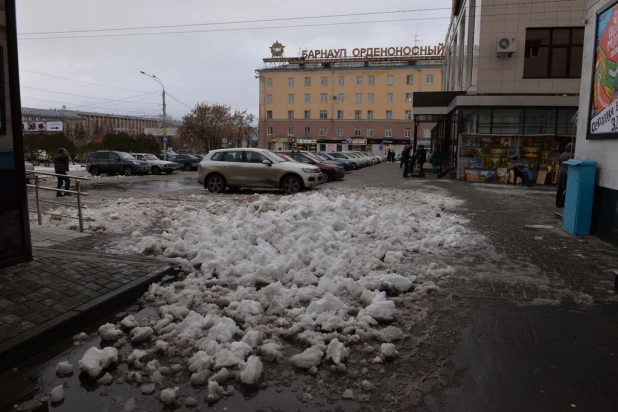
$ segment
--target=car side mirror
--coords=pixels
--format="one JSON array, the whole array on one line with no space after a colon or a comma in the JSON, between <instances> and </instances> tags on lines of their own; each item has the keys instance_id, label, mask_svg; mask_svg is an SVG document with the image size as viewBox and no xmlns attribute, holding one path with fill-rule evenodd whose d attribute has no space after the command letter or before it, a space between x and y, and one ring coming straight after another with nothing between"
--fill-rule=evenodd
<instances>
[{"instance_id":1,"label":"car side mirror","mask_svg":"<svg viewBox=\"0 0 618 412\"><path fill-rule=\"evenodd\" d=\"M270 160L264 159L262 163L268 166L272 166L272 162Z\"/></svg>"}]
</instances>

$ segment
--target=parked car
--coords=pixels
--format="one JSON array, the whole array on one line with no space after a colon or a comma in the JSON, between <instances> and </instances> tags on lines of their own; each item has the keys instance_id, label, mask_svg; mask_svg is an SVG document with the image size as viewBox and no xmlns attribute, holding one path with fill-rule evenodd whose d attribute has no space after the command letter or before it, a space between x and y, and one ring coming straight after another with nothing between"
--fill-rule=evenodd
<instances>
[{"instance_id":1,"label":"parked car","mask_svg":"<svg viewBox=\"0 0 618 412\"><path fill-rule=\"evenodd\" d=\"M343 159L339 159L334 157L329 153L325 153L321 152L316 155L326 160L335 161L344 167L344 170L347 171L352 170L352 166L351 166L350 162L347 161Z\"/></svg>"},{"instance_id":2,"label":"parked car","mask_svg":"<svg viewBox=\"0 0 618 412\"><path fill-rule=\"evenodd\" d=\"M211 151L198 166L198 182L211 192L222 193L227 187L231 190L237 190L242 187L261 188L276 188L287 194L291 194L314 187L321 183L321 170L316 166L287 161L275 153L265 149L249 148L242 149L224 149Z\"/></svg>"},{"instance_id":3,"label":"parked car","mask_svg":"<svg viewBox=\"0 0 618 412\"><path fill-rule=\"evenodd\" d=\"M354 152L370 160L374 165L380 163L381 161L379 157L375 156L372 154L367 152L363 152L357 151L358 152Z\"/></svg>"},{"instance_id":4,"label":"parked car","mask_svg":"<svg viewBox=\"0 0 618 412\"><path fill-rule=\"evenodd\" d=\"M145 174L150 172L150 166L146 162L136 159L130 154L125 152L104 150L91 153L87 161L86 170L93 175L97 176L101 173L106 173L112 175L120 173L126 176L130 176L136 174Z\"/></svg>"},{"instance_id":5,"label":"parked car","mask_svg":"<svg viewBox=\"0 0 618 412\"><path fill-rule=\"evenodd\" d=\"M289 157L298 162L317 166L324 174L322 181L324 182L331 180L343 179L345 176L345 169L335 161L325 160L313 153L304 151L284 151L276 153L281 153Z\"/></svg>"},{"instance_id":6,"label":"parked car","mask_svg":"<svg viewBox=\"0 0 618 412\"><path fill-rule=\"evenodd\" d=\"M350 165L352 170L356 170L362 167L363 165L364 164L360 162L360 160L344 152L331 152L333 153L328 153L332 156L337 159L339 159L347 161Z\"/></svg>"},{"instance_id":7,"label":"parked car","mask_svg":"<svg viewBox=\"0 0 618 412\"><path fill-rule=\"evenodd\" d=\"M365 157L355 152L347 152L345 153L359 160L360 163L361 161L362 167L366 167L372 165L372 161Z\"/></svg>"},{"instance_id":8,"label":"parked car","mask_svg":"<svg viewBox=\"0 0 618 412\"><path fill-rule=\"evenodd\" d=\"M163 172L170 174L175 170L180 170L180 165L175 162L161 160L153 154L143 153L132 153L133 156L138 160L146 162L150 167L150 172L156 175L159 175Z\"/></svg>"},{"instance_id":9,"label":"parked car","mask_svg":"<svg viewBox=\"0 0 618 412\"><path fill-rule=\"evenodd\" d=\"M193 155L187 154L168 154L167 159L172 162L179 164L183 170L187 171L191 171L197 169L199 164L201 160Z\"/></svg>"}]
</instances>

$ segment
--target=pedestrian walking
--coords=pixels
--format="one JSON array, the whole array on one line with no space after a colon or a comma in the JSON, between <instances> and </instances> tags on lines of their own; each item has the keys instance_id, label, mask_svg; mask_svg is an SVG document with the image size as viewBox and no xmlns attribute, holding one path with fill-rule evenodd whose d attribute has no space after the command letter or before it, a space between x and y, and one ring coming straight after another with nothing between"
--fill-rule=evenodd
<instances>
[{"instance_id":1,"label":"pedestrian walking","mask_svg":"<svg viewBox=\"0 0 618 412\"><path fill-rule=\"evenodd\" d=\"M574 150L573 143L567 143L565 150L560 156L558 162L559 164L557 179L556 208L563 208L565 203L566 191L567 177L568 165L564 164L564 162L573 158Z\"/></svg>"},{"instance_id":2,"label":"pedestrian walking","mask_svg":"<svg viewBox=\"0 0 618 412\"><path fill-rule=\"evenodd\" d=\"M66 176L69 169L69 155L66 149L60 148L57 152L54 158L54 166L55 174L62 175ZM58 190L56 196L61 197L65 195L59 190L62 189L63 183L64 181L65 190L68 191L70 186L70 179L67 177L57 176L57 188Z\"/></svg>"},{"instance_id":3,"label":"pedestrian walking","mask_svg":"<svg viewBox=\"0 0 618 412\"><path fill-rule=\"evenodd\" d=\"M405 178L409 178L410 168L410 153L411 149L409 145L406 145L402 152L400 169L402 164L404 166L403 177Z\"/></svg>"},{"instance_id":4,"label":"pedestrian walking","mask_svg":"<svg viewBox=\"0 0 618 412\"><path fill-rule=\"evenodd\" d=\"M426 162L427 156L427 152L425 149L423 145L419 145L416 158L417 158L419 165L419 177L425 177L424 168L424 163Z\"/></svg>"},{"instance_id":5,"label":"pedestrian walking","mask_svg":"<svg viewBox=\"0 0 618 412\"><path fill-rule=\"evenodd\" d=\"M71 160L72 165L76 165L75 160L76 162L76 157L73 153L70 157L70 162Z\"/></svg>"},{"instance_id":6,"label":"pedestrian walking","mask_svg":"<svg viewBox=\"0 0 618 412\"><path fill-rule=\"evenodd\" d=\"M440 166L441 162L441 157L440 146L437 146L435 150L432 152L431 156L432 172L437 174L439 171Z\"/></svg>"},{"instance_id":7,"label":"pedestrian walking","mask_svg":"<svg viewBox=\"0 0 618 412\"><path fill-rule=\"evenodd\" d=\"M390 149L388 149L387 158L387 162L394 162L394 152Z\"/></svg>"}]
</instances>

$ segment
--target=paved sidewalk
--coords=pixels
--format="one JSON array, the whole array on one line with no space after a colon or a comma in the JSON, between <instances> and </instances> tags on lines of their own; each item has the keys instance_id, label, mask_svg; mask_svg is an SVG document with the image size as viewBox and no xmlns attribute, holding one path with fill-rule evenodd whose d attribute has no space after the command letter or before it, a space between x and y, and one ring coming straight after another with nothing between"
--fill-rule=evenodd
<instances>
[{"instance_id":1,"label":"paved sidewalk","mask_svg":"<svg viewBox=\"0 0 618 412\"><path fill-rule=\"evenodd\" d=\"M0 269L0 358L5 358L0 364L0 371L6 364L7 353L21 347L26 352L27 342L67 323L74 325L89 318L102 316L110 310L111 302L123 305L140 296L151 282L172 271L168 264L152 258L111 255L104 254L97 250L97 245L105 244L110 238L99 235L85 235L61 229L33 227L34 261ZM51 335L50 339L60 339L64 336L60 333ZM80 252L73 246L83 247Z\"/></svg>"}]
</instances>

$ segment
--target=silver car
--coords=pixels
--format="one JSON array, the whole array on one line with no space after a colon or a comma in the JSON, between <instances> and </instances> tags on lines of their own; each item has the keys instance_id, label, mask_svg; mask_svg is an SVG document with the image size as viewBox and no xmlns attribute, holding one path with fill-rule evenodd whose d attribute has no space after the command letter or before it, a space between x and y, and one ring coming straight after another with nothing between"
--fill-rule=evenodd
<instances>
[{"instance_id":1,"label":"silver car","mask_svg":"<svg viewBox=\"0 0 618 412\"><path fill-rule=\"evenodd\" d=\"M261 188L273 188L281 190L287 194L293 194L316 186L321 183L321 171L317 166L287 161L276 154L266 149L245 148L243 149L225 149L211 151L198 166L198 182L211 192L220 193L225 191L226 187L233 191L242 187Z\"/></svg>"},{"instance_id":2,"label":"silver car","mask_svg":"<svg viewBox=\"0 0 618 412\"><path fill-rule=\"evenodd\" d=\"M139 160L146 162L150 167L150 172L156 175L159 175L163 172L170 174L175 170L179 170L181 166L175 162L160 160L157 156L153 154L143 153L132 153L132 156Z\"/></svg>"}]
</instances>

